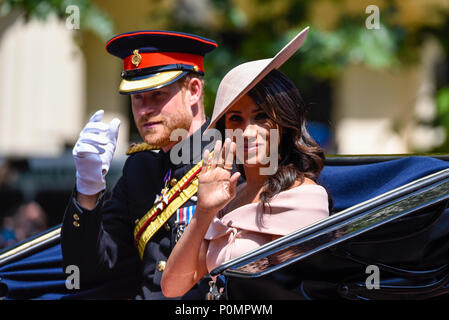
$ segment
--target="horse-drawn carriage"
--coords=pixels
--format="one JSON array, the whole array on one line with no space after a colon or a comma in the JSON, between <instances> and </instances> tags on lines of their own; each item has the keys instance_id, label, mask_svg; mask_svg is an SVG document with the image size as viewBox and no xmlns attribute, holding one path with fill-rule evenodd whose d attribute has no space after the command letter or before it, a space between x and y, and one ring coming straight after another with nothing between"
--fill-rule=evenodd
<instances>
[{"instance_id":1,"label":"horse-drawn carriage","mask_svg":"<svg viewBox=\"0 0 449 320\"><path fill-rule=\"evenodd\" d=\"M420 299L439 298L449 296L449 162L449 156L436 156L340 156L328 157L319 181L332 196L334 211L330 217L267 244L242 256L225 263L210 273L225 279L227 299ZM44 299L123 298L128 289L139 281L138 276L131 274L127 277L103 279L87 287L70 289L65 285L68 275L62 267L62 258L60 244L60 226L0 252L0 295L12 299L40 298ZM122 268L126 269L126 261L122 261Z\"/></svg>"}]
</instances>

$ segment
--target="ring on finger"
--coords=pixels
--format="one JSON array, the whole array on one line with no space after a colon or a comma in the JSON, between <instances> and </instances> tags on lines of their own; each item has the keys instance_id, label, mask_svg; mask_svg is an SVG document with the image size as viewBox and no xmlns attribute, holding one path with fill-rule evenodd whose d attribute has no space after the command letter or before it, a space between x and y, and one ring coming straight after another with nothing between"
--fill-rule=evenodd
<instances>
[{"instance_id":1,"label":"ring on finger","mask_svg":"<svg viewBox=\"0 0 449 320\"><path fill-rule=\"evenodd\" d=\"M230 171L232 171L233 167L231 166L223 166L224 169Z\"/></svg>"}]
</instances>

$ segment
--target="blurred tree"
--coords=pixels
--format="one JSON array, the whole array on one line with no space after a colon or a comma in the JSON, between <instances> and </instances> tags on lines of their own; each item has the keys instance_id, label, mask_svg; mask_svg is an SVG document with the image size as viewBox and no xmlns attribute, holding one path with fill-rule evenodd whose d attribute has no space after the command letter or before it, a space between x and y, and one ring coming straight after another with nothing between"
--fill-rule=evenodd
<instances>
[{"instance_id":1,"label":"blurred tree","mask_svg":"<svg viewBox=\"0 0 449 320\"><path fill-rule=\"evenodd\" d=\"M211 113L214 98L220 81L227 71L245 61L271 57L299 31L306 26L312 27L308 38L300 52L290 59L282 69L298 86L306 100L315 105L310 111L309 118L328 124L332 99L332 86L341 71L350 64L362 64L370 68L395 70L417 63L420 57L420 47L427 34L431 34L438 38L449 54L449 0L443 0L229 0L148 0L152 9L148 14L151 28L162 28L200 34L216 40L220 48L206 57L207 73L206 100L207 113ZM16 9L24 12L27 19L34 17L44 19L52 12L62 19L67 17L65 10L68 5L75 5L80 8L83 30L90 30L106 41L113 33L113 23L106 13L97 7L94 0L1 0L0 5L0 16L4 16ZM449 135L449 112L444 103L446 94L443 86L438 94L438 115L434 125L443 125ZM367 29L365 22L370 13L365 10L370 5L378 6L380 14L380 24L378 29ZM449 152L448 137L445 144L438 150Z\"/></svg>"},{"instance_id":2,"label":"blurred tree","mask_svg":"<svg viewBox=\"0 0 449 320\"><path fill-rule=\"evenodd\" d=\"M51 14L56 15L59 19L64 21L70 15L66 12L67 6L75 6L79 8L80 16L80 24L84 30L90 31L100 37L103 41L109 39L113 34L113 22L109 16L95 5L92 0L2 0L0 3L0 17L4 17L14 12L17 12L23 15L26 21L35 18L42 20L46 20Z\"/></svg>"},{"instance_id":3,"label":"blurred tree","mask_svg":"<svg viewBox=\"0 0 449 320\"><path fill-rule=\"evenodd\" d=\"M217 40L220 49L206 57L207 73L206 104L209 114L213 106L212 102L221 79L232 67L245 61L271 57L297 33L306 26L311 26L311 30L301 51L289 60L282 69L300 88L307 101L319 105L310 109L311 119L327 123L329 119L333 82L348 64L362 64L373 69L398 69L420 62L420 46L427 32L440 30L448 20L449 4L448 0L314 0L172 0L168 1L148 0L154 8L149 14L151 21L159 21L165 28L201 34ZM365 9L370 5L377 5L380 13L380 24L378 29L367 29L365 21L369 15ZM447 36L447 32L439 34L439 40Z\"/></svg>"}]
</instances>

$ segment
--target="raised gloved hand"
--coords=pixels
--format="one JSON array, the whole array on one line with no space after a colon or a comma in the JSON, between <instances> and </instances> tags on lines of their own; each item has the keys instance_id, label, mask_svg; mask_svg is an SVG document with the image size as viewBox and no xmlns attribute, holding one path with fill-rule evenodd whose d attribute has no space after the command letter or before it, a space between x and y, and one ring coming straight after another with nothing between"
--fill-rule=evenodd
<instances>
[{"instance_id":1,"label":"raised gloved hand","mask_svg":"<svg viewBox=\"0 0 449 320\"><path fill-rule=\"evenodd\" d=\"M87 195L93 195L97 194L106 188L106 182L105 177L109 169L116 146L120 123L119 119L115 118L108 124L101 122L104 114L104 110L99 110L91 117L86 125L82 130L79 138L73 150L73 155L77 172L76 173L76 185L78 192Z\"/></svg>"}]
</instances>

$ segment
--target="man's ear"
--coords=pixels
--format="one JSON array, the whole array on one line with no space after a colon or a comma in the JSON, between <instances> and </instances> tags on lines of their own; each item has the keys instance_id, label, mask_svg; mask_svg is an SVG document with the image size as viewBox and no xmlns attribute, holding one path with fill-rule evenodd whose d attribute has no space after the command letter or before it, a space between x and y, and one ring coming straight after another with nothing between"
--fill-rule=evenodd
<instances>
[{"instance_id":1,"label":"man's ear","mask_svg":"<svg viewBox=\"0 0 449 320\"><path fill-rule=\"evenodd\" d=\"M192 77L189 81L187 88L188 94L187 98L190 105L191 106L193 106L199 103L202 97L203 85L202 81L196 77Z\"/></svg>"}]
</instances>

